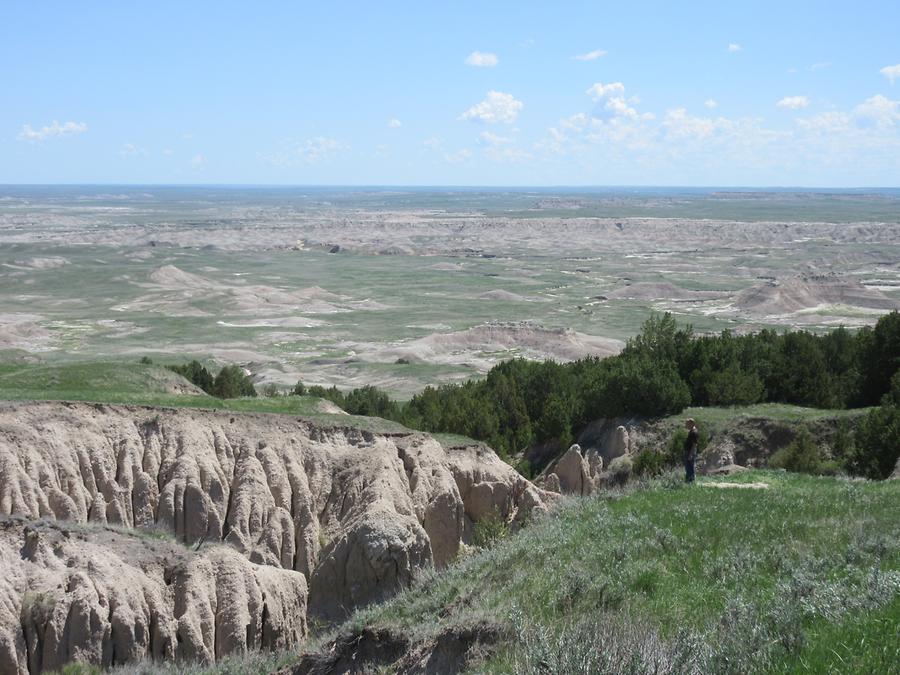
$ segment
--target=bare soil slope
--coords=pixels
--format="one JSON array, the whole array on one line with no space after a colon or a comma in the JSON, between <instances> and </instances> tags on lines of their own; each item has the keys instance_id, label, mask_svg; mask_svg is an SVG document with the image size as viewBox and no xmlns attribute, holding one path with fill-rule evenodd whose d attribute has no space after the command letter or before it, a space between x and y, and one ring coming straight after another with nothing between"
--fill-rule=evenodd
<instances>
[{"instance_id":1,"label":"bare soil slope","mask_svg":"<svg viewBox=\"0 0 900 675\"><path fill-rule=\"evenodd\" d=\"M474 522L494 512L514 525L548 498L483 446L445 449L432 438L418 433L379 435L348 428L326 427L291 416L66 403L0 403L0 557L5 573L0 592L0 673L39 672L76 658L105 666L146 657L210 660L239 649L294 645L305 633L305 612L331 621L356 607L386 598L408 584L418 569L447 564L472 534ZM128 528L122 533L73 537L86 522ZM164 532L172 541L144 548L130 531ZM33 523L41 518L73 523L56 529Z\"/></svg>"}]
</instances>

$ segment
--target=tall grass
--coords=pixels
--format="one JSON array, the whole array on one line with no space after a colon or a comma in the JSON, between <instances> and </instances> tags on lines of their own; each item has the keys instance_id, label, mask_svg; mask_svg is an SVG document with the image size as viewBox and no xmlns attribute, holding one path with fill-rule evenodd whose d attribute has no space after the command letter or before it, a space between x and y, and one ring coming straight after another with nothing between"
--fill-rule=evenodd
<instances>
[{"instance_id":1,"label":"tall grass","mask_svg":"<svg viewBox=\"0 0 900 675\"><path fill-rule=\"evenodd\" d=\"M500 541L442 573L433 573L386 605L357 613L347 629L369 624L406 631L424 638L454 623L489 620L501 623L516 637L476 671L541 673L562 672L614 673L725 672L840 672L844 660L861 672L886 672L885 665L900 662L900 614L897 609L900 596L900 484L795 476L777 471L753 471L730 480L767 482L769 490L716 490L698 486L684 487L672 476L595 498L569 500L559 513L539 519L516 536ZM844 629L851 635L872 635L854 647L845 640L833 648L834 636Z\"/></svg>"}]
</instances>

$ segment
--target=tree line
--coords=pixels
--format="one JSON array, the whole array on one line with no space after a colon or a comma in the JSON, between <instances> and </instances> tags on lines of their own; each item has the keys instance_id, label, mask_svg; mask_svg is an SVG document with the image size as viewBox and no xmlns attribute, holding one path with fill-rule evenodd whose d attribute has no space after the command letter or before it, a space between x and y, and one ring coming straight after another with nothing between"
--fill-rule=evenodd
<instances>
[{"instance_id":1,"label":"tree line","mask_svg":"<svg viewBox=\"0 0 900 675\"><path fill-rule=\"evenodd\" d=\"M739 335L726 330L716 335L696 335L690 325L680 325L670 313L652 315L620 354L602 359L591 357L568 363L514 359L494 366L483 379L426 388L403 405L375 387L367 386L344 393L336 388L306 387L300 382L294 393L306 393L331 400L351 414L382 416L423 431L461 434L486 442L504 457L536 444L568 445L589 422L601 418L638 416L652 418L676 414L690 406L729 406L773 402L821 408L849 408L875 406L891 393L891 379L900 368L900 313L894 312L881 317L875 326L852 331L841 327L820 335L801 330L779 332L769 329ZM900 431L891 431L900 419L896 404L887 404L864 419L860 430L861 442L882 444L881 459L867 468L863 459L855 460L862 474L882 474L900 442Z\"/></svg>"},{"instance_id":2,"label":"tree line","mask_svg":"<svg viewBox=\"0 0 900 675\"><path fill-rule=\"evenodd\" d=\"M596 419L618 417L661 417L679 413L688 406L729 406L773 402L821 408L848 408L878 406L860 423L854 471L874 477L893 467L900 443L900 374L891 382L900 369L900 313L895 311L880 318L875 326L852 331L841 327L819 335L802 330L780 332L769 329L741 334L725 331L716 335L696 335L690 325L680 325L670 313L650 315L637 336L629 340L620 354L602 359L591 357L567 363L513 359L496 365L481 379L426 388L404 404L393 400L387 393L370 384L347 392L298 382L291 393L326 398L351 414L383 417L426 432L462 434L485 442L505 457L537 444L568 445L588 423ZM215 377L198 361L170 368L212 395L224 398L257 395L250 378L237 366L225 366Z\"/></svg>"}]
</instances>

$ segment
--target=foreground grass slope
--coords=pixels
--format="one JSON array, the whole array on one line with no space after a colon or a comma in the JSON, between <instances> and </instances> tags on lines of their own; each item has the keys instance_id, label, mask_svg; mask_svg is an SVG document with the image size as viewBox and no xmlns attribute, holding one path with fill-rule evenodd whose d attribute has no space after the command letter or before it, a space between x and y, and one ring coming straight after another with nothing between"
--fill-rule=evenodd
<instances>
[{"instance_id":1,"label":"foreground grass slope","mask_svg":"<svg viewBox=\"0 0 900 675\"><path fill-rule=\"evenodd\" d=\"M441 572L433 573L387 604L357 613L343 629L352 632L371 627L406 633L425 640L450 627L484 622L499 623L507 639L476 671L501 673L598 672L900 672L900 482L871 482L799 476L780 472L752 471L730 481L768 483L768 489L683 487L673 475L632 492L570 501L556 513Z\"/></svg>"}]
</instances>

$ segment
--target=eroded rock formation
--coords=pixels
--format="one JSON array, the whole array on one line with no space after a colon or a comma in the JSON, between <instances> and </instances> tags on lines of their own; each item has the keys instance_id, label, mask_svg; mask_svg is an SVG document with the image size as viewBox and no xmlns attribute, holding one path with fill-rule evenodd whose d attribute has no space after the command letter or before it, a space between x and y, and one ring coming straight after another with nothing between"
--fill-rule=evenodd
<instances>
[{"instance_id":1,"label":"eroded rock formation","mask_svg":"<svg viewBox=\"0 0 900 675\"><path fill-rule=\"evenodd\" d=\"M381 435L348 428L325 427L291 416L49 402L0 405L0 517L4 517L0 549L4 570L12 570L0 584L0 673L36 672L56 667L73 658L104 665L148 658L213 660L235 650L293 645L304 636L307 610L318 618L339 619L356 607L388 597L410 581L419 568L451 562L479 519L494 513L514 525L544 506L545 496L487 449L479 446L446 449L424 433ZM69 521L53 527L36 519ZM162 540L147 538L147 532L165 533Z\"/></svg>"}]
</instances>

